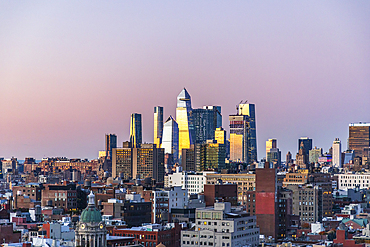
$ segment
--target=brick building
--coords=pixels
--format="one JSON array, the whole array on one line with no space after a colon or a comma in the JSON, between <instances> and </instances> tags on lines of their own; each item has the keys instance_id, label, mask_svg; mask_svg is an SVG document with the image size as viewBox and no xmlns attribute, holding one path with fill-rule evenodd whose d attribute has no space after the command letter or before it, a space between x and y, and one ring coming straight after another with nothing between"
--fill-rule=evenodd
<instances>
[{"instance_id":1,"label":"brick building","mask_svg":"<svg viewBox=\"0 0 370 247\"><path fill-rule=\"evenodd\" d=\"M221 202L230 202L232 206L237 206L238 201L237 200L237 185L235 184L222 184L222 180L219 184L205 184L204 187L204 193L206 206L213 206L216 201Z\"/></svg>"},{"instance_id":2,"label":"brick building","mask_svg":"<svg viewBox=\"0 0 370 247\"><path fill-rule=\"evenodd\" d=\"M113 236L134 237L134 241L139 244L142 244L143 246L154 247L161 243L168 247L180 247L181 235L181 226L177 223L173 223L170 227L157 224L148 225L140 227L136 227L127 229L113 229Z\"/></svg>"},{"instance_id":3,"label":"brick building","mask_svg":"<svg viewBox=\"0 0 370 247\"><path fill-rule=\"evenodd\" d=\"M76 209L77 207L77 195L76 184L66 184L62 185L54 184L45 184L44 187L45 187L42 191L42 195L41 206L51 206L55 207L64 208L65 210Z\"/></svg>"}]
</instances>

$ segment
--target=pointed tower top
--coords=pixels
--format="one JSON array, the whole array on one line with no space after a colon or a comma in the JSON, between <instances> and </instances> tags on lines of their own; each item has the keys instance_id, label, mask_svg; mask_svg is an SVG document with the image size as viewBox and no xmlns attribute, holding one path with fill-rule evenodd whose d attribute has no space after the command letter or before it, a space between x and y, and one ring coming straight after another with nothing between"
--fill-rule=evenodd
<instances>
[{"instance_id":1,"label":"pointed tower top","mask_svg":"<svg viewBox=\"0 0 370 247\"><path fill-rule=\"evenodd\" d=\"M92 191L91 191L89 195L88 196L88 204L90 205L94 205L95 207L95 196Z\"/></svg>"},{"instance_id":2,"label":"pointed tower top","mask_svg":"<svg viewBox=\"0 0 370 247\"><path fill-rule=\"evenodd\" d=\"M184 88L179 94L177 97L177 107L182 107L191 108L191 97L189 93L188 92L185 87Z\"/></svg>"}]
</instances>

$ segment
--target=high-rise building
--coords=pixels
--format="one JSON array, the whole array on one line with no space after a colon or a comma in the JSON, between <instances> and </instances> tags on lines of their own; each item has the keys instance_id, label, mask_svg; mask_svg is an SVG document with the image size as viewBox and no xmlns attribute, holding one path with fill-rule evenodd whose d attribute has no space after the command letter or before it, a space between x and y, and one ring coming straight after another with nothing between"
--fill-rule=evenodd
<instances>
[{"instance_id":1,"label":"high-rise building","mask_svg":"<svg viewBox=\"0 0 370 247\"><path fill-rule=\"evenodd\" d=\"M268 152L270 152L270 149L275 148L277 148L277 139L268 139L266 142L266 159L268 155L267 156Z\"/></svg>"},{"instance_id":2,"label":"high-rise building","mask_svg":"<svg viewBox=\"0 0 370 247\"><path fill-rule=\"evenodd\" d=\"M279 148L271 148L269 152L268 151L267 156L266 158L267 162L274 164L272 165L277 168L281 166L281 150L280 152Z\"/></svg>"},{"instance_id":3,"label":"high-rise building","mask_svg":"<svg viewBox=\"0 0 370 247\"><path fill-rule=\"evenodd\" d=\"M307 159L308 159L309 155L309 150L313 149L312 148L312 139L311 139L307 137L301 137L298 141L298 153L301 148L301 143L303 143L303 145Z\"/></svg>"},{"instance_id":4,"label":"high-rise building","mask_svg":"<svg viewBox=\"0 0 370 247\"><path fill-rule=\"evenodd\" d=\"M184 88L177 97L176 120L178 124L179 132L179 153L181 154L182 149L189 149L190 145L194 143L194 132L192 112L191 102L191 98L189 94L185 88Z\"/></svg>"},{"instance_id":5,"label":"high-rise building","mask_svg":"<svg viewBox=\"0 0 370 247\"><path fill-rule=\"evenodd\" d=\"M358 122L360 123L353 123L349 124L349 128L348 149L350 150L354 150L354 155L357 156L362 156L364 147L365 148L370 147L370 123Z\"/></svg>"},{"instance_id":6,"label":"high-rise building","mask_svg":"<svg viewBox=\"0 0 370 247\"><path fill-rule=\"evenodd\" d=\"M308 164L308 156L306 152L304 147L304 143L302 142L301 142L299 151L296 156L296 165L300 168L306 169Z\"/></svg>"},{"instance_id":7,"label":"high-rise building","mask_svg":"<svg viewBox=\"0 0 370 247\"><path fill-rule=\"evenodd\" d=\"M316 147L310 150L309 151L309 164L318 162L319 157L321 157L323 153L322 148L318 148Z\"/></svg>"},{"instance_id":8,"label":"high-rise building","mask_svg":"<svg viewBox=\"0 0 370 247\"><path fill-rule=\"evenodd\" d=\"M257 147L256 126L255 105L256 104L252 104L244 103L243 104L239 104L238 110L238 114L241 115L245 115L249 117L249 128L248 147L250 155L251 162L256 161L257 161Z\"/></svg>"},{"instance_id":9,"label":"high-rise building","mask_svg":"<svg viewBox=\"0 0 370 247\"><path fill-rule=\"evenodd\" d=\"M197 163L197 171L214 170L219 170L224 169L225 165L225 156L226 158L225 144L221 144L214 140L207 140L207 142L203 144L199 144L201 145L200 154L200 162L199 166Z\"/></svg>"},{"instance_id":10,"label":"high-rise building","mask_svg":"<svg viewBox=\"0 0 370 247\"><path fill-rule=\"evenodd\" d=\"M172 154L175 163L178 162L179 153L179 131L177 122L174 120L172 116L170 116L166 121L164 125L163 131L162 146L164 149L165 154Z\"/></svg>"},{"instance_id":11,"label":"high-rise building","mask_svg":"<svg viewBox=\"0 0 370 247\"><path fill-rule=\"evenodd\" d=\"M142 143L142 121L141 114L136 113L132 113L134 114L131 114L130 133L130 141L135 148L140 147Z\"/></svg>"},{"instance_id":12,"label":"high-rise building","mask_svg":"<svg viewBox=\"0 0 370 247\"><path fill-rule=\"evenodd\" d=\"M203 106L203 108L197 109L193 109L192 112L195 137L195 143L204 143L208 140L214 140L214 135L216 128L222 127L222 123L221 106Z\"/></svg>"},{"instance_id":13,"label":"high-rise building","mask_svg":"<svg viewBox=\"0 0 370 247\"><path fill-rule=\"evenodd\" d=\"M218 142L216 143L225 144L226 146L226 131L221 127L217 128L216 127L214 139Z\"/></svg>"},{"instance_id":14,"label":"high-rise building","mask_svg":"<svg viewBox=\"0 0 370 247\"><path fill-rule=\"evenodd\" d=\"M341 142L339 139L340 138L335 138L332 148L333 148L332 155L332 163L333 167L336 167L341 168L342 166L342 161Z\"/></svg>"},{"instance_id":15,"label":"high-rise building","mask_svg":"<svg viewBox=\"0 0 370 247\"><path fill-rule=\"evenodd\" d=\"M251 157L251 153L249 147L250 126L249 117L246 115L229 115L230 125L230 160L236 162L252 163L253 161Z\"/></svg>"},{"instance_id":16,"label":"high-rise building","mask_svg":"<svg viewBox=\"0 0 370 247\"><path fill-rule=\"evenodd\" d=\"M142 144L141 148L133 147L132 143L128 142L124 142L122 148L113 149L112 168L112 174L114 178L120 176L124 179L138 178L142 179L149 178L149 177L154 179L158 182L163 182L164 178L164 148L157 148L155 144Z\"/></svg>"},{"instance_id":17,"label":"high-rise building","mask_svg":"<svg viewBox=\"0 0 370 247\"><path fill-rule=\"evenodd\" d=\"M117 146L117 136L114 134L106 134L105 137L105 146L106 156L111 157L113 148L116 148Z\"/></svg>"},{"instance_id":18,"label":"high-rise building","mask_svg":"<svg viewBox=\"0 0 370 247\"><path fill-rule=\"evenodd\" d=\"M288 153L286 155L286 165L288 166L293 163L292 156L292 155L289 150Z\"/></svg>"},{"instance_id":19,"label":"high-rise building","mask_svg":"<svg viewBox=\"0 0 370 247\"><path fill-rule=\"evenodd\" d=\"M163 130L163 107L159 106L155 106L157 107L154 107L154 144L156 144L159 149L161 147Z\"/></svg>"}]
</instances>

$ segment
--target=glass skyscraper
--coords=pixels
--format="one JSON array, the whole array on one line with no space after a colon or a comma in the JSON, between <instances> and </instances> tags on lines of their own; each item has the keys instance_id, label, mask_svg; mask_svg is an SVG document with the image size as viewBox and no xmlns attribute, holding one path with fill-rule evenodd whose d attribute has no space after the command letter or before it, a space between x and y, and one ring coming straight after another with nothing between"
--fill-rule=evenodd
<instances>
[{"instance_id":1,"label":"glass skyscraper","mask_svg":"<svg viewBox=\"0 0 370 247\"><path fill-rule=\"evenodd\" d=\"M141 114L136 113L132 113L134 114L131 114L130 131L130 142L131 142L133 147L135 148L139 148L141 146L142 142L142 121Z\"/></svg>"},{"instance_id":2,"label":"glass skyscraper","mask_svg":"<svg viewBox=\"0 0 370 247\"><path fill-rule=\"evenodd\" d=\"M311 139L307 137L301 137L298 141L298 152L299 152L301 145L301 143L303 143L304 151L305 149L305 154L307 157L308 159L309 155L309 152L312 148L312 139Z\"/></svg>"},{"instance_id":3,"label":"glass skyscraper","mask_svg":"<svg viewBox=\"0 0 370 247\"><path fill-rule=\"evenodd\" d=\"M193 120L191 102L191 98L189 94L185 88L184 88L177 97L176 120L178 125L179 131L179 152L181 155L181 150L184 149L189 149L190 147L194 142L194 135Z\"/></svg>"},{"instance_id":4,"label":"glass skyscraper","mask_svg":"<svg viewBox=\"0 0 370 247\"><path fill-rule=\"evenodd\" d=\"M154 144L158 145L157 146L157 148L161 148L163 129L163 107L159 106L155 106L157 107L154 107Z\"/></svg>"},{"instance_id":5,"label":"glass skyscraper","mask_svg":"<svg viewBox=\"0 0 370 247\"><path fill-rule=\"evenodd\" d=\"M256 126L255 106L254 104L242 103L244 104L239 104L238 110L238 114L241 115L248 116L249 120L248 119L249 125L248 148L249 158L250 158L249 163L252 163L253 161L257 161L257 147Z\"/></svg>"},{"instance_id":6,"label":"glass skyscraper","mask_svg":"<svg viewBox=\"0 0 370 247\"><path fill-rule=\"evenodd\" d=\"M250 126L249 117L246 115L229 115L230 127L230 160L236 162L252 163L251 154L249 147Z\"/></svg>"},{"instance_id":7,"label":"glass skyscraper","mask_svg":"<svg viewBox=\"0 0 370 247\"><path fill-rule=\"evenodd\" d=\"M164 125L163 131L162 146L160 147L164 148L164 151L166 155L168 153L173 155L174 163L178 162L179 152L179 138L178 140L179 135L179 131L177 122L174 120L172 116L170 116L166 121Z\"/></svg>"},{"instance_id":8,"label":"glass skyscraper","mask_svg":"<svg viewBox=\"0 0 370 247\"><path fill-rule=\"evenodd\" d=\"M192 113L194 124L195 139L195 143L204 143L208 140L214 140L214 137L216 128L222 127L222 123L221 106L204 106L203 108L197 109L192 109Z\"/></svg>"}]
</instances>

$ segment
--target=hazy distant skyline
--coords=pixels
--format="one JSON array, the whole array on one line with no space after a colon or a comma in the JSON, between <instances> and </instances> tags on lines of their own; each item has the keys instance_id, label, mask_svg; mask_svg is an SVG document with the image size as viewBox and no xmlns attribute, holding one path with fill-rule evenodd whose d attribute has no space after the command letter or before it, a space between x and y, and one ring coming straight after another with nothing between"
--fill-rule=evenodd
<instances>
[{"instance_id":1,"label":"hazy distant skyline","mask_svg":"<svg viewBox=\"0 0 370 247\"><path fill-rule=\"evenodd\" d=\"M193 109L206 105L222 105L223 127L228 130L228 115L236 113L235 106L243 99L256 105L257 140L259 158L265 157L265 141L270 138L276 138L284 160L288 150L295 156L299 137L307 136L313 139L313 145L328 150L337 136L342 142L342 150L347 148L348 124L352 122L370 122L370 112L367 108L370 104L370 1L122 1L28 2L2 1L0 5L0 103L0 157L10 158L66 156L72 158L97 158L99 150L104 150L104 134L116 133L118 146L129 139L130 114L135 112L143 114L143 142L153 142L153 108L159 105L164 107L164 120L170 115L175 117L176 97L185 86L191 96Z\"/></svg>"}]
</instances>

